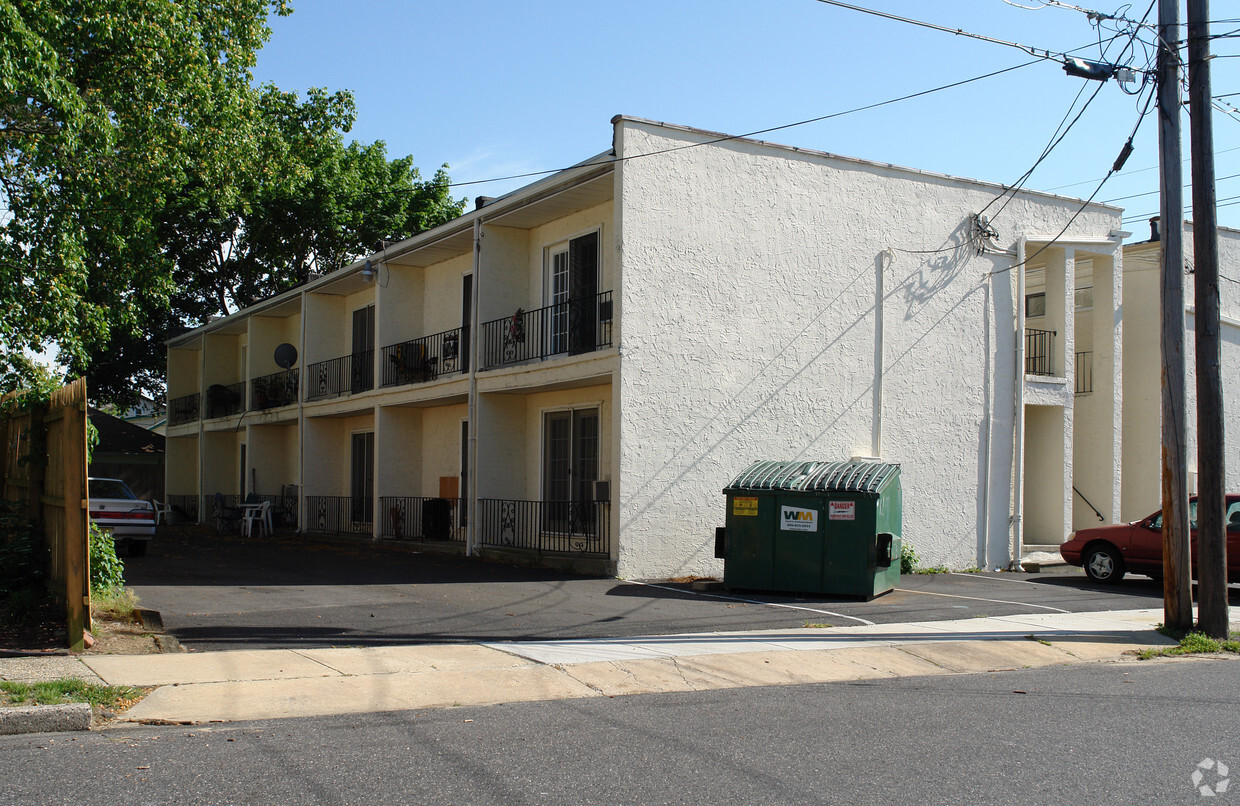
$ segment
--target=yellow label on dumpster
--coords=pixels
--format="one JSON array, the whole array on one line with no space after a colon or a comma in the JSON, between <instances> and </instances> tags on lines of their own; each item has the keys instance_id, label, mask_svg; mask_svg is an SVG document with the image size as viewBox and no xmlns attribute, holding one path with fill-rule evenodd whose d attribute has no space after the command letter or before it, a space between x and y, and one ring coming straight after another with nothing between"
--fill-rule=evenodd
<instances>
[{"instance_id":1,"label":"yellow label on dumpster","mask_svg":"<svg viewBox=\"0 0 1240 806\"><path fill-rule=\"evenodd\" d=\"M733 497L733 514L736 516L758 516L758 497Z\"/></svg>"}]
</instances>

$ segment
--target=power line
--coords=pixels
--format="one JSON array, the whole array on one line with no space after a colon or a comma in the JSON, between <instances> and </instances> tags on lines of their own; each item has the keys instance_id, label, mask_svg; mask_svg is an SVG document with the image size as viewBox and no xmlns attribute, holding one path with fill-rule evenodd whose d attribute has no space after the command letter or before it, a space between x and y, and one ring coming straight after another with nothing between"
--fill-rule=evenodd
<instances>
[{"instance_id":1,"label":"power line","mask_svg":"<svg viewBox=\"0 0 1240 806\"><path fill-rule=\"evenodd\" d=\"M834 0L816 0L816 2L933 30L988 42L1020 50L1031 55L1044 59L1063 61L1068 58L1066 53L1042 49L967 31L961 28L954 28L885 12Z\"/></svg>"},{"instance_id":2,"label":"power line","mask_svg":"<svg viewBox=\"0 0 1240 806\"><path fill-rule=\"evenodd\" d=\"M1153 195L1159 194L1160 190L1155 190L1147 192L1134 194L1103 200L1102 203L1109 204L1116 202ZM1228 176L1217 178L1215 183L1236 178L1240 178L1240 174L1233 174ZM1191 183L1185 183L1182 187L1187 188L1191 187Z\"/></svg>"},{"instance_id":3,"label":"power line","mask_svg":"<svg viewBox=\"0 0 1240 806\"><path fill-rule=\"evenodd\" d=\"M947 90L1037 64L1041 60L1034 60L937 87L817 117L762 129L743 134L727 135L697 143L691 143L651 152L610 158L567 168L549 169L501 177L454 183L450 183L447 187L457 187L549 175L573 168L612 164L670 153L733 140L750 138L755 136L823 121L877 108Z\"/></svg>"},{"instance_id":4,"label":"power line","mask_svg":"<svg viewBox=\"0 0 1240 806\"><path fill-rule=\"evenodd\" d=\"M1240 195L1236 195L1217 200L1216 207L1226 207L1240 204ZM1159 210L1149 213L1128 215L1123 218L1124 221L1134 221L1148 218L1159 214ZM1184 209L1185 216L1193 211L1191 206Z\"/></svg>"},{"instance_id":5,"label":"power line","mask_svg":"<svg viewBox=\"0 0 1240 806\"><path fill-rule=\"evenodd\" d=\"M1085 209L1090 205L1106 183L1118 169L1119 159L1116 164L1101 180L1088 199L1083 202L1060 231L1032 255L1028 256L1021 262L1001 270L1008 271L1020 268L1028 264L1061 238ZM1121 153L1130 149L1133 141L1142 123L1148 114L1150 106L1156 94L1152 91L1147 98L1145 106L1141 111L1129 137L1126 141Z\"/></svg>"},{"instance_id":6,"label":"power line","mask_svg":"<svg viewBox=\"0 0 1240 806\"><path fill-rule=\"evenodd\" d=\"M1106 82L1100 82L1095 90L1066 128L1062 120L1047 146L1029 169L1011 186L1006 188L986 205L978 215L983 215L991 206L1004 197L1008 197L991 219L997 218L1003 211L1040 165L1048 158L1051 153L1066 137L1104 87ZM1137 35L1140 29L1138 25L1132 32L1119 56L1119 60L1123 59L1129 49L1137 39ZM1149 15L1152 11L1157 0L1151 0L1151 3L1142 19L1140 24L1144 24ZM1066 120L1084 89L1083 85L1063 119ZM1105 182L1122 164L1122 160L1118 160L1113 168L1102 181ZM1108 47L1123 34L1118 34L1107 43ZM1147 111L1150 102L1147 98L1146 105ZM1130 140L1127 148L1131 148ZM1105 58L1105 48L1103 54Z\"/></svg>"},{"instance_id":7,"label":"power line","mask_svg":"<svg viewBox=\"0 0 1240 806\"><path fill-rule=\"evenodd\" d=\"M1091 184L1100 180L1096 178L1058 186L1046 189L1047 193L1079 186ZM1156 170L1161 166L1155 165L1129 171L1126 173L1129 176L1139 173ZM1214 152L1215 156L1240 150L1240 146L1234 147ZM1186 163L1190 162L1191 157L1185 157L1181 162Z\"/></svg>"}]
</instances>

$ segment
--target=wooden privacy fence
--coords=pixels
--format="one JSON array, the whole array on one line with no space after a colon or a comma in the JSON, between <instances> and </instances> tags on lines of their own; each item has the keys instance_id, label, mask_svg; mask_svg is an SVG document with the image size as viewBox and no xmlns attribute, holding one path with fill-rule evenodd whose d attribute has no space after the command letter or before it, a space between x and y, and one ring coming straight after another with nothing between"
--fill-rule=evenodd
<instances>
[{"instance_id":1,"label":"wooden privacy fence","mask_svg":"<svg viewBox=\"0 0 1240 806\"><path fill-rule=\"evenodd\" d=\"M2 471L3 498L25 503L27 517L42 531L51 554L50 583L54 595L65 604L68 647L76 652L84 649L84 631L89 625L90 602L88 556L87 443L87 400L85 379L80 379L53 393L48 404L34 404L6 412L0 422L0 431L5 449ZM2 402L16 401L16 395L8 395Z\"/></svg>"}]
</instances>

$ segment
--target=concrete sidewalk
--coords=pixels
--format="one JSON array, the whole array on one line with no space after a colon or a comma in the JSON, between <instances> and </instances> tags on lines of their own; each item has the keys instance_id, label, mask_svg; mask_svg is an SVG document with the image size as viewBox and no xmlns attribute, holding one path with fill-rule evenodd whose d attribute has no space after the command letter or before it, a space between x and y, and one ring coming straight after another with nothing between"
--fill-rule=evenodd
<instances>
[{"instance_id":1,"label":"concrete sidewalk","mask_svg":"<svg viewBox=\"0 0 1240 806\"><path fill-rule=\"evenodd\" d=\"M115 684L157 688L124 716L124 720L153 723L198 723L434 708L514 702L989 671L1123 659L1125 651L1173 644L1153 629L1162 619L1162 609L1075 614L1040 614L917 623L610 639L473 644L429 644L386 647L214 652L132 656L88 656L77 660L84 674Z\"/></svg>"}]
</instances>

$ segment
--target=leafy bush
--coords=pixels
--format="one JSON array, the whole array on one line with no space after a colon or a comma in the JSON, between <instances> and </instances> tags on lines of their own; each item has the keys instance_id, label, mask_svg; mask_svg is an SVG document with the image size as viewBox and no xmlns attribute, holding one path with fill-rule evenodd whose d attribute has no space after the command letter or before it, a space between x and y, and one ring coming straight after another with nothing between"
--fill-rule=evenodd
<instances>
[{"instance_id":1,"label":"leafy bush","mask_svg":"<svg viewBox=\"0 0 1240 806\"><path fill-rule=\"evenodd\" d=\"M89 549L90 583L92 593L117 590L123 587L123 563L116 553L114 541L108 532L91 523Z\"/></svg>"},{"instance_id":2,"label":"leafy bush","mask_svg":"<svg viewBox=\"0 0 1240 806\"><path fill-rule=\"evenodd\" d=\"M901 549L901 574L906 575L915 573L920 559L909 542L903 542Z\"/></svg>"},{"instance_id":3,"label":"leafy bush","mask_svg":"<svg viewBox=\"0 0 1240 806\"><path fill-rule=\"evenodd\" d=\"M0 501L0 621L7 623L26 623L37 619L41 609L50 597L46 583L50 560L49 552L41 534L24 517L22 504L10 501Z\"/></svg>"}]
</instances>

